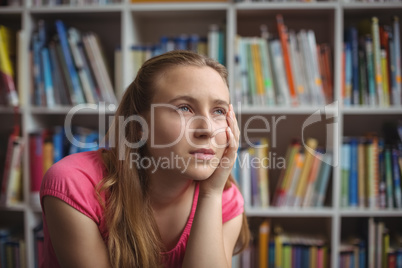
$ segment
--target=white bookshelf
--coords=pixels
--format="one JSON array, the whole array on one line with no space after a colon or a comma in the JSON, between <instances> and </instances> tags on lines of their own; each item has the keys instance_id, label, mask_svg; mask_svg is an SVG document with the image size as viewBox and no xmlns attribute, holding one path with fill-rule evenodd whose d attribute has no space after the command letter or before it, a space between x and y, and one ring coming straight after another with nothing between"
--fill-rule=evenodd
<instances>
[{"instance_id":1,"label":"white bookshelf","mask_svg":"<svg viewBox=\"0 0 402 268\"><path fill-rule=\"evenodd\" d=\"M204 2L185 3L133 4L126 0L119 4L100 6L51 6L37 7L32 5L31 0L26 0L21 7L0 7L0 23L17 30L22 28L26 32L28 41L38 19L44 19L50 23L60 18L69 26L74 26L84 31L94 31L99 35L110 67L115 68L113 59L115 46L121 45L123 61L119 67L124 70L120 76L123 86L127 86L133 78L128 69L129 50L132 44L139 43L156 42L162 34L171 35L198 33L206 36L210 24L226 25L226 51L230 85L234 85L234 40L236 33L245 36L259 35L259 24L267 24L269 32L277 32L274 15L278 13L283 14L285 22L289 29L313 29L316 33L318 43L326 42L330 44L333 58L334 100L339 102L327 107L259 107L235 106L242 129L250 116L257 115L270 119L275 116L286 116L286 122L279 123L280 140L277 146L277 152L283 156L291 137L300 137L299 129L305 119L317 111L324 112L337 118L336 124L329 134L332 141L330 145L333 149L335 159L339 160L339 149L344 135L362 135L370 130L380 132L382 122L389 119L402 119L402 107L379 108L375 107L342 107L341 102L341 58L344 26L360 18L376 15L381 19L386 18L391 14L402 14L402 3L346 3L339 1L301 3L289 2L208 3ZM340 168L334 166L329 188L329 195L323 209L257 208L246 208L246 212L250 220L266 217L286 223L298 220L295 228L300 232L311 229L309 225L315 226L314 221L319 226L315 231L328 237L331 250L330 262L332 267L338 267L338 249L341 241L343 220L357 224L359 218L384 217L391 221L395 218L402 219L402 210L343 209L339 207L340 185ZM29 268L34 268L33 229L41 220L41 210L29 203L29 159L28 146L26 146L23 160L24 204L10 207L0 207L0 227L20 225L23 230L27 247L27 262ZM19 90L23 101L16 118L21 121L23 138L27 143L29 134L39 128L62 124L71 107L46 108L42 107L32 107L29 102L30 78L29 57L23 61L26 66L23 72L18 74L25 82ZM76 123L86 126L98 127L98 115L96 110L87 107L75 114ZM12 128L13 109L6 107L0 107L0 133L5 133ZM325 124L312 128L307 134L317 137L322 146L325 141ZM278 172L272 171L270 188L271 194L276 184ZM106 116L113 115L113 109L106 112ZM29 41L25 46L29 51ZM261 122L255 125L261 128ZM120 95L122 89L117 89Z\"/></svg>"}]
</instances>

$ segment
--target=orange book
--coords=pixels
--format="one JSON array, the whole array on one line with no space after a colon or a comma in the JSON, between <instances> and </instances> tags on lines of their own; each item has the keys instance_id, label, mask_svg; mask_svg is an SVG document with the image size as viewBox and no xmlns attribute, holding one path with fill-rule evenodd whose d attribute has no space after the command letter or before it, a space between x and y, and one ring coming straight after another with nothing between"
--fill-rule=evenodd
<instances>
[{"instance_id":1,"label":"orange book","mask_svg":"<svg viewBox=\"0 0 402 268\"><path fill-rule=\"evenodd\" d=\"M268 245L269 241L270 227L269 220L264 220L259 227L259 247L258 245L259 251L259 266L260 268L264 268L268 267Z\"/></svg>"},{"instance_id":2,"label":"orange book","mask_svg":"<svg viewBox=\"0 0 402 268\"><path fill-rule=\"evenodd\" d=\"M286 74L288 81L289 88L291 100L291 104L293 105L297 105L298 101L296 93L294 81L293 77L289 52L288 39L288 35L286 27L284 24L283 18L281 14L278 14L276 17L278 29L279 36L282 48L283 57Z\"/></svg>"}]
</instances>

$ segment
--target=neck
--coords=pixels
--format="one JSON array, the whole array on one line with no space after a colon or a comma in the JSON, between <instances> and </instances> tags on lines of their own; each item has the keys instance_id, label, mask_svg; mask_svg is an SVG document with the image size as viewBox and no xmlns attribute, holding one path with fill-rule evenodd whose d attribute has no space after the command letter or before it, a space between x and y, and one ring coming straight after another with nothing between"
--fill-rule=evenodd
<instances>
[{"instance_id":1,"label":"neck","mask_svg":"<svg viewBox=\"0 0 402 268\"><path fill-rule=\"evenodd\" d=\"M154 210L162 210L177 204L186 197L188 193L193 191L187 191L194 186L194 181L189 179L188 180L184 179L172 178L172 174L167 174L164 172L160 172L156 172L148 175L148 179L150 180L150 193L151 203Z\"/></svg>"}]
</instances>

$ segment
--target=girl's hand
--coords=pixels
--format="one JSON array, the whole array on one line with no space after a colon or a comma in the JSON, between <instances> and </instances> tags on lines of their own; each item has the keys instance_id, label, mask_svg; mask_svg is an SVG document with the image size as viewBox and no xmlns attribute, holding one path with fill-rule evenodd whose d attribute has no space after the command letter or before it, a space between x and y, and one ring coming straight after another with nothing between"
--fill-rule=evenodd
<instances>
[{"instance_id":1,"label":"girl's hand","mask_svg":"<svg viewBox=\"0 0 402 268\"><path fill-rule=\"evenodd\" d=\"M226 129L227 140L228 140L227 146L219 164L216 169L210 177L204 181L200 182L200 194L222 194L225 184L228 179L237 156L237 152L239 144L239 140L240 132L238 125L237 120L234 113L232 104L230 104L228 112L226 118L228 125Z\"/></svg>"}]
</instances>

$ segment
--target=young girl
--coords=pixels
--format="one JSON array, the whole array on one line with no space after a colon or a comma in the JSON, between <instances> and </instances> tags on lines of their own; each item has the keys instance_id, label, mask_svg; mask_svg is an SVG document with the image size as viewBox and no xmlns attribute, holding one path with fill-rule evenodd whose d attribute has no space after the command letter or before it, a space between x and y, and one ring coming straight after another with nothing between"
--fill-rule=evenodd
<instances>
[{"instance_id":1,"label":"young girl","mask_svg":"<svg viewBox=\"0 0 402 268\"><path fill-rule=\"evenodd\" d=\"M153 58L144 63L132 84L128 87L116 112L114 126L107 132L108 148L71 155L53 165L46 174L42 183L41 198L43 213L45 241L43 267L128 267L154 268L159 267L231 267L232 255L244 249L249 243L249 230L243 208L243 199L230 174L236 155L240 133L230 100L225 67L212 60L191 52L183 51L174 51Z\"/></svg>"}]
</instances>

